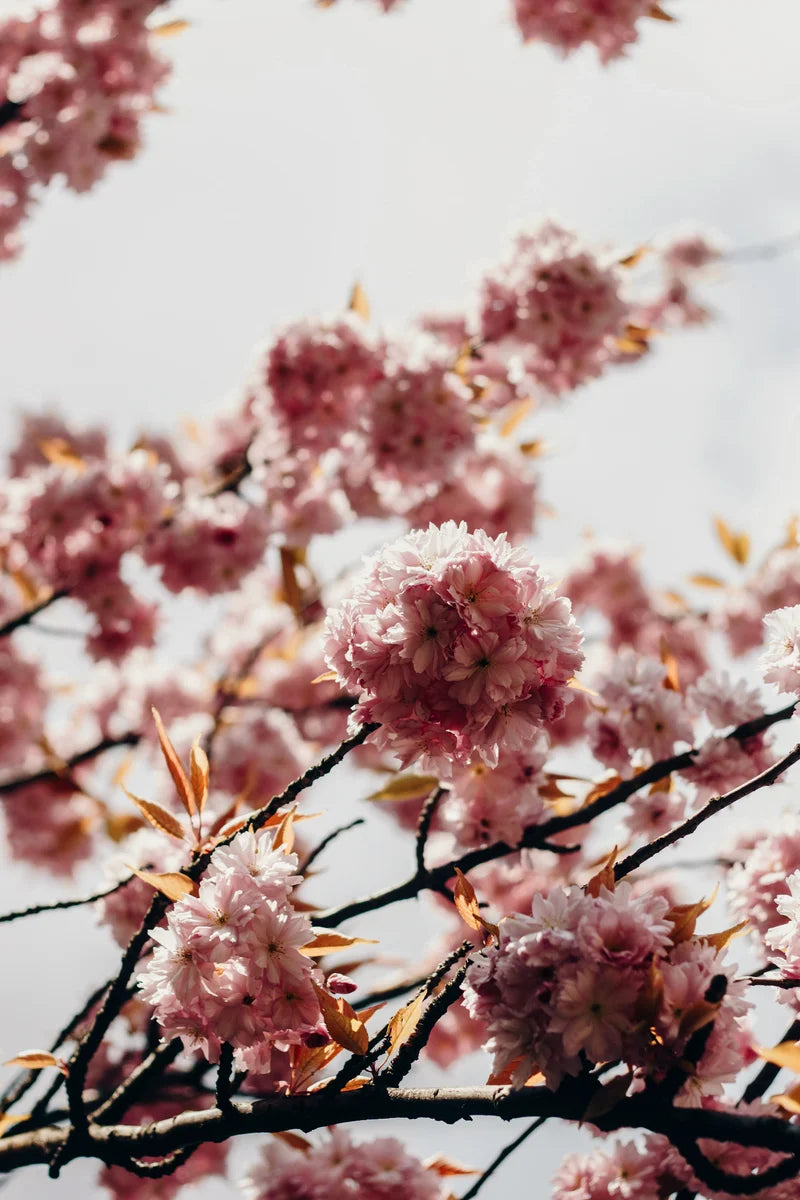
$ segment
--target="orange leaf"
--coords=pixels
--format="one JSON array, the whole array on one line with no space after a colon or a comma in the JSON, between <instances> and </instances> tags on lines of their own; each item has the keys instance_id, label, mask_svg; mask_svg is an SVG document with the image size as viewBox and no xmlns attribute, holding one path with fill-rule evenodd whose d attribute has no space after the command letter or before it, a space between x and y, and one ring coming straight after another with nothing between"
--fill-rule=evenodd
<instances>
[{"instance_id":1,"label":"orange leaf","mask_svg":"<svg viewBox=\"0 0 800 1200\"><path fill-rule=\"evenodd\" d=\"M293 827L295 812L295 807L292 807L284 814L279 823L274 836L273 848L276 849L282 848L285 854L291 854L294 845L295 837Z\"/></svg>"},{"instance_id":2,"label":"orange leaf","mask_svg":"<svg viewBox=\"0 0 800 1200\"><path fill-rule=\"evenodd\" d=\"M585 807L597 800L603 797L615 789L622 781L621 777L615 774L608 779L601 781L593 786L584 799L582 807Z\"/></svg>"},{"instance_id":3,"label":"orange leaf","mask_svg":"<svg viewBox=\"0 0 800 1200\"><path fill-rule=\"evenodd\" d=\"M657 3L652 5L647 15L651 18L661 21L671 23L677 19L668 13Z\"/></svg>"},{"instance_id":4,"label":"orange leaf","mask_svg":"<svg viewBox=\"0 0 800 1200\"><path fill-rule=\"evenodd\" d=\"M396 776L387 784L377 792L366 798L371 801L405 801L425 798L437 785L439 781L435 776L406 774Z\"/></svg>"},{"instance_id":5,"label":"orange leaf","mask_svg":"<svg viewBox=\"0 0 800 1200\"><path fill-rule=\"evenodd\" d=\"M297 578L296 569L298 561L293 547L280 547L280 556L282 587L282 599L299 618L303 608L303 592Z\"/></svg>"},{"instance_id":6,"label":"orange leaf","mask_svg":"<svg viewBox=\"0 0 800 1200\"><path fill-rule=\"evenodd\" d=\"M613 892L615 888L614 868L618 855L619 849L616 845L600 869L589 881L585 886L585 891L589 896L597 897L603 887Z\"/></svg>"},{"instance_id":7,"label":"orange leaf","mask_svg":"<svg viewBox=\"0 0 800 1200\"><path fill-rule=\"evenodd\" d=\"M424 1160L423 1167L442 1177L471 1176L481 1174L479 1170L464 1166L440 1155L436 1155Z\"/></svg>"},{"instance_id":8,"label":"orange leaf","mask_svg":"<svg viewBox=\"0 0 800 1200\"><path fill-rule=\"evenodd\" d=\"M500 433L502 437L507 437L511 435L533 409L534 406L532 397L527 397L512 407L510 412L503 422L500 428Z\"/></svg>"},{"instance_id":9,"label":"orange leaf","mask_svg":"<svg viewBox=\"0 0 800 1200\"><path fill-rule=\"evenodd\" d=\"M717 589L721 589L727 586L724 581L713 575L705 573L698 573L690 576L690 582L701 587Z\"/></svg>"},{"instance_id":10,"label":"orange leaf","mask_svg":"<svg viewBox=\"0 0 800 1200\"><path fill-rule=\"evenodd\" d=\"M749 920L743 920L743 921L719 933L710 935L705 935L698 940L704 943L710 945L719 953L735 938L743 935L749 926Z\"/></svg>"},{"instance_id":11,"label":"orange leaf","mask_svg":"<svg viewBox=\"0 0 800 1200\"><path fill-rule=\"evenodd\" d=\"M189 21L182 19L176 19L159 24L151 29L151 33L159 37L170 37L175 36L183 32L190 27Z\"/></svg>"},{"instance_id":12,"label":"orange leaf","mask_svg":"<svg viewBox=\"0 0 800 1200\"><path fill-rule=\"evenodd\" d=\"M626 268L631 268L638 264L645 255L650 252L650 247L645 245L638 248L628 255L617 261L619 265Z\"/></svg>"},{"instance_id":13,"label":"orange leaf","mask_svg":"<svg viewBox=\"0 0 800 1200\"><path fill-rule=\"evenodd\" d=\"M73 450L68 441L59 437L39 441L39 448L44 458L53 465L69 467L76 471L81 472L85 470L86 464L82 458Z\"/></svg>"},{"instance_id":14,"label":"orange leaf","mask_svg":"<svg viewBox=\"0 0 800 1200\"><path fill-rule=\"evenodd\" d=\"M720 543L732 559L740 565L744 565L748 559L750 547L750 539L747 534L734 532L721 517L714 517L714 526Z\"/></svg>"},{"instance_id":15,"label":"orange leaf","mask_svg":"<svg viewBox=\"0 0 800 1200\"><path fill-rule=\"evenodd\" d=\"M63 1062L50 1052L38 1050L32 1050L23 1052L6 1061L3 1065L10 1066L18 1066L30 1070L39 1070L54 1067L66 1074L66 1067Z\"/></svg>"},{"instance_id":16,"label":"orange leaf","mask_svg":"<svg viewBox=\"0 0 800 1200\"><path fill-rule=\"evenodd\" d=\"M482 914L474 889L469 881L460 869L454 868L457 879L453 894L455 906L459 914L468 926L477 931L485 931L497 936L499 927L486 921Z\"/></svg>"},{"instance_id":17,"label":"orange leaf","mask_svg":"<svg viewBox=\"0 0 800 1200\"><path fill-rule=\"evenodd\" d=\"M202 813L208 797L209 781L209 764L207 755L199 743L199 738L196 738L191 748L190 757L190 771L191 783L198 812Z\"/></svg>"},{"instance_id":18,"label":"orange leaf","mask_svg":"<svg viewBox=\"0 0 800 1200\"><path fill-rule=\"evenodd\" d=\"M333 932L325 932L316 936L312 941L301 947L300 952L309 957L318 957L360 944L377 944L376 939L366 939L358 937L351 937Z\"/></svg>"},{"instance_id":19,"label":"orange leaf","mask_svg":"<svg viewBox=\"0 0 800 1200\"><path fill-rule=\"evenodd\" d=\"M274 1132L272 1136L294 1149L299 1151L305 1154L312 1149L312 1143L307 1139L298 1134L288 1131Z\"/></svg>"},{"instance_id":20,"label":"orange leaf","mask_svg":"<svg viewBox=\"0 0 800 1200\"><path fill-rule=\"evenodd\" d=\"M365 292L360 283L356 282L351 291L348 303L348 309L364 319L368 321L370 314L370 306Z\"/></svg>"},{"instance_id":21,"label":"orange leaf","mask_svg":"<svg viewBox=\"0 0 800 1200\"><path fill-rule=\"evenodd\" d=\"M710 898L701 900L693 904L678 905L673 907L666 915L666 919L673 924L672 942L676 945L690 939L694 934L696 923L700 916L711 907L716 897L718 890L717 884Z\"/></svg>"},{"instance_id":22,"label":"orange leaf","mask_svg":"<svg viewBox=\"0 0 800 1200\"><path fill-rule=\"evenodd\" d=\"M189 780L166 731L159 713L156 709L152 707L151 711L154 718L163 755L179 796L189 816L193 816L196 811L194 796Z\"/></svg>"},{"instance_id":23,"label":"orange leaf","mask_svg":"<svg viewBox=\"0 0 800 1200\"><path fill-rule=\"evenodd\" d=\"M389 1053L392 1054L397 1048L405 1043L413 1033L417 1026L423 1011L425 1000L424 992L420 991L404 1006L395 1013L388 1025L389 1042Z\"/></svg>"},{"instance_id":24,"label":"orange leaf","mask_svg":"<svg viewBox=\"0 0 800 1200\"><path fill-rule=\"evenodd\" d=\"M680 692L680 684L678 662L677 658L671 650L666 639L662 636L660 639L660 655L661 661L666 670L663 686L669 690Z\"/></svg>"},{"instance_id":25,"label":"orange leaf","mask_svg":"<svg viewBox=\"0 0 800 1200\"><path fill-rule=\"evenodd\" d=\"M137 797L124 787L126 794L147 820L157 829L180 841L185 840L185 833L179 821L168 811L157 804Z\"/></svg>"},{"instance_id":26,"label":"orange leaf","mask_svg":"<svg viewBox=\"0 0 800 1200\"><path fill-rule=\"evenodd\" d=\"M178 901L184 896L194 892L196 885L189 877L179 872L161 873L153 873L128 866L130 871L171 900Z\"/></svg>"},{"instance_id":27,"label":"orange leaf","mask_svg":"<svg viewBox=\"0 0 800 1200\"><path fill-rule=\"evenodd\" d=\"M30 1115L29 1113L12 1115L4 1113L0 1113L0 1138L4 1136L5 1132L12 1126L28 1119Z\"/></svg>"},{"instance_id":28,"label":"orange leaf","mask_svg":"<svg viewBox=\"0 0 800 1200\"><path fill-rule=\"evenodd\" d=\"M770 1102L790 1113L795 1114L800 1114L800 1087L791 1089L788 1093L778 1094L770 1096Z\"/></svg>"},{"instance_id":29,"label":"orange leaf","mask_svg":"<svg viewBox=\"0 0 800 1200\"><path fill-rule=\"evenodd\" d=\"M338 679L338 672L335 670L331 670L324 672L317 676L311 681L312 685L324 682L335 681Z\"/></svg>"},{"instance_id":30,"label":"orange leaf","mask_svg":"<svg viewBox=\"0 0 800 1200\"><path fill-rule=\"evenodd\" d=\"M787 1041L770 1048L766 1047L754 1046L754 1050L759 1057L780 1067L790 1070L796 1074L800 1074L800 1043Z\"/></svg>"},{"instance_id":31,"label":"orange leaf","mask_svg":"<svg viewBox=\"0 0 800 1200\"><path fill-rule=\"evenodd\" d=\"M369 1036L366 1027L352 1008L341 996L334 998L321 988L313 984L327 1030L333 1040L345 1049L355 1054L365 1054L368 1048Z\"/></svg>"}]
</instances>

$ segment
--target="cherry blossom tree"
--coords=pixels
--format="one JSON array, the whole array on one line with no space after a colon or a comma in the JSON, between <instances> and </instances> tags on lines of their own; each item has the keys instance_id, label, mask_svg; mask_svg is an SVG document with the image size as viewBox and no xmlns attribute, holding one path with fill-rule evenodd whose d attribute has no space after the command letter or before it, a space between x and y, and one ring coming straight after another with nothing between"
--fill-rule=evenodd
<instances>
[{"instance_id":1,"label":"cherry blossom tree","mask_svg":"<svg viewBox=\"0 0 800 1200\"><path fill-rule=\"evenodd\" d=\"M424 312L401 333L378 329L360 284L339 313L291 320L255 349L244 386L194 438L147 430L128 448L52 412L25 415L0 493L0 798L8 857L68 883L78 868L95 871L94 894L2 913L0 925L83 907L119 946L118 964L44 1046L11 1054L0 1100L0 1172L45 1163L53 1179L74 1159L95 1159L110 1194L171 1197L185 1185L229 1172L228 1145L243 1134L263 1135L240 1186L252 1200L444 1200L477 1196L502 1161L547 1121L579 1123L597 1138L593 1153L568 1156L552 1182L554 1200L649 1200L797 1196L800 1148L800 825L795 814L727 842L720 821L714 867L726 895L704 894L681 853L695 831L744 798L783 780L800 759L789 732L800 695L800 539L794 518L754 566L749 536L716 519L731 577L696 574L687 593L653 588L633 547L595 539L557 576L540 559L534 534L546 503L546 466L536 423L539 406L591 404L593 381L658 354L658 337L710 319L702 297L709 270L736 261L707 235L667 232L643 246L592 246L551 218L519 231L455 313ZM178 27L154 0L62 0L0 26L2 254L20 253L19 224L54 178L86 191L114 160L133 157L167 68L155 46ZM568 53L589 42L606 63L632 45L648 19L670 20L660 6L631 1L540 4L519 0L511 9L522 36ZM464 1167L448 1153L447 1126L480 1115L528 1122L493 1162ZM341 888L316 867L366 822L387 871L377 891L359 881L359 855L340 854ZM390 936L365 936L366 926L409 899L421 913L415 955L398 970ZM80 674L64 694L33 632L68 635L80 644ZM168 622L180 597L205 613L207 629L191 658L175 656ZM392 1127L404 1117L441 1122L441 1154L423 1161ZM345 824L319 809L315 783L344 785L362 798L362 815ZM364 530L374 547L362 562L331 562L329 535ZM785 1038L765 1047L756 997L790 1009ZM447 1069L478 1050L485 1059L469 1086L448 1086ZM348 1128L366 1120L387 1123L377 1138Z\"/></svg>"}]
</instances>

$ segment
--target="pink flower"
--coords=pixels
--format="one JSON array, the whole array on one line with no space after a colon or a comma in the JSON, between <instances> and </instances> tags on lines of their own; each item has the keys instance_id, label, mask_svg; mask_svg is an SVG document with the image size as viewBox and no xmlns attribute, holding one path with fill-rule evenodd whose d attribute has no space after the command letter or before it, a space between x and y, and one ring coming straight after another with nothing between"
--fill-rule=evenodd
<instances>
[{"instance_id":1,"label":"pink flower","mask_svg":"<svg viewBox=\"0 0 800 1200\"><path fill-rule=\"evenodd\" d=\"M791 693L800 692L800 604L787 608L782 608L768 614L764 619L766 634L766 647L761 661L765 682L776 684L781 691Z\"/></svg>"},{"instance_id":2,"label":"pink flower","mask_svg":"<svg viewBox=\"0 0 800 1200\"><path fill-rule=\"evenodd\" d=\"M501 748L520 749L535 731L561 715L570 696L566 684L581 666L580 635L566 599L554 595L525 550L511 548L503 537L492 539L482 532L468 533L465 525L449 523L401 537L370 560L353 586L350 598L328 613L326 657L344 687L361 696L356 718L382 724L376 740L407 763L421 754L440 771L478 757L494 766Z\"/></svg>"}]
</instances>

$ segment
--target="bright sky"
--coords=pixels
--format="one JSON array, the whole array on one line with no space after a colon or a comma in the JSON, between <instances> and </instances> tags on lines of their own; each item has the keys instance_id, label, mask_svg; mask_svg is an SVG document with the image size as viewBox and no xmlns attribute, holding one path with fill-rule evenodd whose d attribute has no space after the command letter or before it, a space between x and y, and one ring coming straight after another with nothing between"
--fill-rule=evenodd
<instances>
[{"instance_id":1,"label":"bright sky","mask_svg":"<svg viewBox=\"0 0 800 1200\"><path fill-rule=\"evenodd\" d=\"M679 24L652 23L627 61L603 71L590 53L563 63L544 47L522 47L500 0L409 0L403 10L384 18L368 0L343 0L324 12L305 0L176 0L173 9L193 23L189 31L164 45L176 68L165 98L170 114L151 118L144 154L86 196L51 193L27 228L28 247L19 262L0 271L0 433L9 436L16 408L58 405L74 419L107 421L125 442L143 426L175 429L183 417L208 417L243 375L251 345L284 320L342 307L355 276L363 282L378 320L397 323L424 309L459 306L480 264L499 255L513 226L547 212L594 239L632 247L661 230L685 223L718 230L732 248L786 235L800 228L800 79L796 70L800 12L795 0L671 0ZM724 568L710 531L710 513L719 511L764 549L797 504L799 257L727 268L705 292L719 319L707 329L662 339L650 361L589 387L544 419L540 432L557 446L542 488L559 513L541 532L542 554L568 555L584 529L648 545L648 565L660 582L678 584L690 570ZM1 929L0 1057L48 1040L68 999L81 997L114 957L85 912ZM531 1164L543 1182L575 1135L549 1134L484 1190L484 1197L545 1196L546 1186L531 1192ZM412 1144L428 1154L440 1149L483 1165L510 1133L482 1124L471 1130L412 1129ZM77 1165L54 1186L38 1168L6 1185L6 1200L92 1196L93 1167ZM42 880L11 869L0 880L2 910L59 892ZM15 0L0 0L0 15L20 8ZM231 1194L212 1184L202 1195Z\"/></svg>"}]
</instances>

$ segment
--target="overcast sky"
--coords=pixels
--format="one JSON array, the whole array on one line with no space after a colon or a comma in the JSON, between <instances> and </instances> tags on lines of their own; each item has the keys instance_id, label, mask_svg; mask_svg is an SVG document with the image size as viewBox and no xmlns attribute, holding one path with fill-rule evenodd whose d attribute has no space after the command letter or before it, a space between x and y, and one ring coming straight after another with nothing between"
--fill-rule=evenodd
<instances>
[{"instance_id":1,"label":"overcast sky","mask_svg":"<svg viewBox=\"0 0 800 1200\"><path fill-rule=\"evenodd\" d=\"M678 24L652 22L626 61L603 71L589 52L564 63L545 47L522 46L500 0L412 0L386 18L367 0L342 0L329 11L300 0L179 0L169 10L192 21L189 31L163 45L176 67L164 99L170 113L149 119L145 151L85 197L52 191L24 231L29 244L18 263L0 269L0 433L9 437L18 408L57 405L73 418L106 421L124 443L144 426L168 429L212 414L243 375L252 344L287 319L340 309L356 276L363 282L378 320L398 324L424 309L459 307L480 265L500 255L514 226L547 212L596 240L630 247L682 222L717 230L732 247L768 240L800 229L800 84L797 67L800 10L795 0L670 0ZM799 258L726 268L705 292L718 317L708 329L664 337L647 363L610 374L543 418L541 432L556 444L542 490L559 514L544 525L539 544L544 557L569 556L584 529L648 545L648 566L659 582L677 584L692 570L724 567L710 530L713 511L751 532L758 550L770 544L797 503ZM46 1043L73 997L77 1003L115 958L89 913L1 928L0 1052ZM545 1179L575 1134L549 1132L485 1189L485 1198L546 1196ZM482 1125L456 1130L414 1127L410 1144L428 1153L440 1149L483 1165L510 1132ZM52 1185L38 1167L10 1180L5 1198L89 1197L95 1168L77 1164ZM57 893L55 885L10 868L0 877L0 908ZM20 7L0 0L0 14Z\"/></svg>"}]
</instances>

